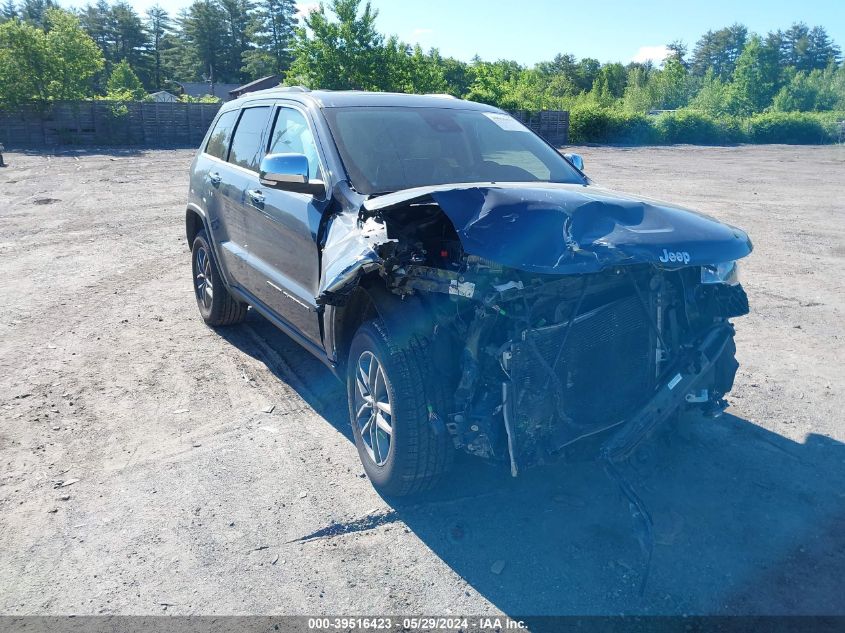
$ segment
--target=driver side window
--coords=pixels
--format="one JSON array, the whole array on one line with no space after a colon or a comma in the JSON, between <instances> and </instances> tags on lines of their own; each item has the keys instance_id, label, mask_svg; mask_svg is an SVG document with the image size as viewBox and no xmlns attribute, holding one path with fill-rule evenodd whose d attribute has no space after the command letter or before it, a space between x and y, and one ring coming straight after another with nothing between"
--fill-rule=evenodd
<instances>
[{"instance_id":1,"label":"driver side window","mask_svg":"<svg viewBox=\"0 0 845 633\"><path fill-rule=\"evenodd\" d=\"M321 179L318 154L315 142L307 121L302 113L292 108L281 106L278 110L272 133L271 132L267 154L292 153L304 154L308 160L309 170L309 180Z\"/></svg>"}]
</instances>

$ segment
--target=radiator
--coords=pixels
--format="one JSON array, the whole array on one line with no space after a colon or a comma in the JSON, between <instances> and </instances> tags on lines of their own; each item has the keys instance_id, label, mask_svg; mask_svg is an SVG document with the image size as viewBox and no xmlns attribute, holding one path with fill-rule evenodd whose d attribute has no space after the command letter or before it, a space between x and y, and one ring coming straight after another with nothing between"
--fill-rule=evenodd
<instances>
[{"instance_id":1,"label":"radiator","mask_svg":"<svg viewBox=\"0 0 845 633\"><path fill-rule=\"evenodd\" d=\"M521 462L542 461L542 451L557 448L579 437L612 425L625 419L647 400L654 386L654 340L647 316L636 295L615 300L576 317L567 336L568 323L528 330L512 345L509 366L511 381L511 416ZM549 373L552 366L557 380Z\"/></svg>"}]
</instances>

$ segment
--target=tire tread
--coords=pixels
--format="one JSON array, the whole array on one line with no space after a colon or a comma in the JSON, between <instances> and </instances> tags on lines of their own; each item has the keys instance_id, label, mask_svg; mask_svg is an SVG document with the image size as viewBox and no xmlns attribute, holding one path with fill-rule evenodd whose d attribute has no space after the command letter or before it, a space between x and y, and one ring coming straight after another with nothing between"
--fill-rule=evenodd
<instances>
[{"instance_id":1,"label":"tire tread","mask_svg":"<svg viewBox=\"0 0 845 633\"><path fill-rule=\"evenodd\" d=\"M399 423L403 425L404 448L401 464L395 464L402 471L382 492L395 496L404 496L422 492L435 486L452 465L455 451L450 437L445 429L440 433L435 432L429 420L428 405L432 405L436 411L442 409L444 389L436 377L431 357L429 342L417 335L412 335L407 345L399 346L389 336L386 326L379 318L365 323L362 328L369 327L384 345L390 356L390 380L397 399L401 399L401 404L394 405L401 416Z\"/></svg>"}]
</instances>

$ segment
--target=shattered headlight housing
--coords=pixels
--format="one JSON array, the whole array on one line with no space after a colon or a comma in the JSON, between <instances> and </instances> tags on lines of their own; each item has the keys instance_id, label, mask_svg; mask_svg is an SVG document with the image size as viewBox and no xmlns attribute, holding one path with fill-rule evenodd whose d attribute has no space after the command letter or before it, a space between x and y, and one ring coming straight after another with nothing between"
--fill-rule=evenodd
<instances>
[{"instance_id":1,"label":"shattered headlight housing","mask_svg":"<svg viewBox=\"0 0 845 633\"><path fill-rule=\"evenodd\" d=\"M709 265L705 265L701 267L701 284L726 284L732 286L739 284L738 267L736 260L722 263Z\"/></svg>"}]
</instances>

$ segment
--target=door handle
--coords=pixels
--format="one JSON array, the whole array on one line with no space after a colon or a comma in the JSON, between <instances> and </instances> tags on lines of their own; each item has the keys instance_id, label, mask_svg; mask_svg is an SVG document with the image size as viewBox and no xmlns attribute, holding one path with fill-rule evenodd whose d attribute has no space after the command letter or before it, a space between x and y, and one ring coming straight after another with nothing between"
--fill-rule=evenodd
<instances>
[{"instance_id":1,"label":"door handle","mask_svg":"<svg viewBox=\"0 0 845 633\"><path fill-rule=\"evenodd\" d=\"M209 179L212 185L216 186L219 185L222 180L222 178L219 173L215 172L209 174Z\"/></svg>"},{"instance_id":2,"label":"door handle","mask_svg":"<svg viewBox=\"0 0 845 633\"><path fill-rule=\"evenodd\" d=\"M248 190L247 194L252 203L257 206L262 206L265 200L264 196L260 190Z\"/></svg>"}]
</instances>

